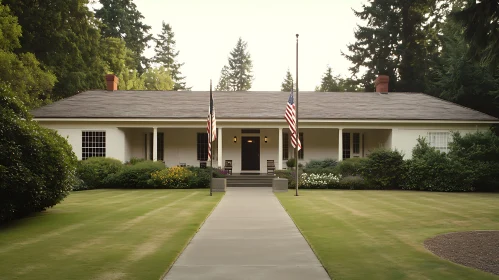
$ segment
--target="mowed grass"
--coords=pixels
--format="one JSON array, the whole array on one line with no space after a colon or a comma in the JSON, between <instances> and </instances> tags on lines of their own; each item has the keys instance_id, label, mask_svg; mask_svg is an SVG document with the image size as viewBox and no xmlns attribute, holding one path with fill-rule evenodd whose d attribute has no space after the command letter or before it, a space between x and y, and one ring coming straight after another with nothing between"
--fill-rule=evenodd
<instances>
[{"instance_id":1,"label":"mowed grass","mask_svg":"<svg viewBox=\"0 0 499 280\"><path fill-rule=\"evenodd\" d=\"M209 196L208 190L94 190L73 193L60 204L42 213L15 222L0 228L0 279L95 279L99 280L128 279L159 279L171 265L221 198L221 194L215 193L213 197Z\"/></svg>"},{"instance_id":2,"label":"mowed grass","mask_svg":"<svg viewBox=\"0 0 499 280\"><path fill-rule=\"evenodd\" d=\"M279 199L297 225L328 272L333 279L493 279L499 280L498 276L449 262L438 257L426 250L423 243L425 239L443 233L474 230L499 230L499 194L449 193L412 192L400 191L344 191L302 190L299 197L295 197L293 192L276 194Z\"/></svg>"}]
</instances>

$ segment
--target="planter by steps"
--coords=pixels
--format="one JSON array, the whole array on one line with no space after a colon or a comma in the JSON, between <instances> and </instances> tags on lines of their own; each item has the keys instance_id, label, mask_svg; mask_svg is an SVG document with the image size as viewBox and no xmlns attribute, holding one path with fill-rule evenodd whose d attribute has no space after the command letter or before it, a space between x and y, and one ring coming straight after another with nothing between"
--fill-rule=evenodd
<instances>
[{"instance_id":1,"label":"planter by steps","mask_svg":"<svg viewBox=\"0 0 499 280\"><path fill-rule=\"evenodd\" d=\"M227 181L226 178L212 178L212 191L215 192L226 192Z\"/></svg>"},{"instance_id":2,"label":"planter by steps","mask_svg":"<svg viewBox=\"0 0 499 280\"><path fill-rule=\"evenodd\" d=\"M272 184L273 192L287 192L288 190L288 179L280 178L274 178Z\"/></svg>"}]
</instances>

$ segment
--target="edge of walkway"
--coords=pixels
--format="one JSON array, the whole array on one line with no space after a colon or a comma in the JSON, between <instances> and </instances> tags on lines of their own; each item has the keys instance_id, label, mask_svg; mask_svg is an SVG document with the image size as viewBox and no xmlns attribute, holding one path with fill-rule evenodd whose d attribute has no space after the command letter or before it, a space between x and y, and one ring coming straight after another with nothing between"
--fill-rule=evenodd
<instances>
[{"instance_id":1,"label":"edge of walkway","mask_svg":"<svg viewBox=\"0 0 499 280\"><path fill-rule=\"evenodd\" d=\"M227 192L224 192L222 197L216 204L213 208L205 218L200 224L196 231L194 233L188 240L181 250L177 255L174 260L171 264L165 271L162 275L158 280L163 280L181 255L186 248L192 241L193 239L199 231L206 221L212 214L214 211L218 206L224 197L226 193ZM322 266L322 261L321 264Z\"/></svg>"},{"instance_id":2,"label":"edge of walkway","mask_svg":"<svg viewBox=\"0 0 499 280\"><path fill-rule=\"evenodd\" d=\"M306 236L303 234L302 230L296 223L292 216L291 216L286 208L282 203L274 191L273 193L275 197L278 201L281 206L285 211L287 215L288 215L295 226L299 231L302 236L305 240L312 251L317 258L321 265L328 275L330 279L333 279L332 275L330 273L326 268L323 263L323 262L316 252ZM299 194L298 197L300 196Z\"/></svg>"}]
</instances>

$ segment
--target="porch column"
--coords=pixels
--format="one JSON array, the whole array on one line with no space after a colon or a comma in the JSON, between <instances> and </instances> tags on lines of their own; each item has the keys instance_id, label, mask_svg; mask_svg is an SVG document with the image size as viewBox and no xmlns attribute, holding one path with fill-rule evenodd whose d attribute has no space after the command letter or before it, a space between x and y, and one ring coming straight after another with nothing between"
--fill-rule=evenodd
<instances>
[{"instance_id":1,"label":"porch column","mask_svg":"<svg viewBox=\"0 0 499 280\"><path fill-rule=\"evenodd\" d=\"M158 145L157 140L157 127L153 127L153 161L157 161L157 143Z\"/></svg>"},{"instance_id":2,"label":"porch column","mask_svg":"<svg viewBox=\"0 0 499 280\"><path fill-rule=\"evenodd\" d=\"M278 140L279 138L278 149L278 170L282 170L282 164L283 154L282 149L283 151L283 135L282 137L283 131L282 133L283 127L279 128L279 133Z\"/></svg>"},{"instance_id":3,"label":"porch column","mask_svg":"<svg viewBox=\"0 0 499 280\"><path fill-rule=\"evenodd\" d=\"M218 133L217 137L218 141L218 167L221 168L223 167L222 150L222 128L218 128Z\"/></svg>"},{"instance_id":4,"label":"porch column","mask_svg":"<svg viewBox=\"0 0 499 280\"><path fill-rule=\"evenodd\" d=\"M338 143L339 143L338 146L338 161L342 161L342 157L343 143L343 137L342 139L343 129L341 128L337 129L339 130Z\"/></svg>"}]
</instances>

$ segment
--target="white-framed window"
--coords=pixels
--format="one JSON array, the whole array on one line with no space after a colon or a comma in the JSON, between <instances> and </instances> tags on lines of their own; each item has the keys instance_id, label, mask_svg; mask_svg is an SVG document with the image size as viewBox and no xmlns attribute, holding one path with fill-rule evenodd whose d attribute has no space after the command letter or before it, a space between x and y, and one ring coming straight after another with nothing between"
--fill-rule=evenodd
<instances>
[{"instance_id":1,"label":"white-framed window","mask_svg":"<svg viewBox=\"0 0 499 280\"><path fill-rule=\"evenodd\" d=\"M451 136L449 132L428 132L428 141L430 146L442 152L448 152L449 148L448 145L451 140Z\"/></svg>"},{"instance_id":2,"label":"white-framed window","mask_svg":"<svg viewBox=\"0 0 499 280\"><path fill-rule=\"evenodd\" d=\"M106 131L82 131L82 159L84 160L91 157L106 157Z\"/></svg>"}]
</instances>

